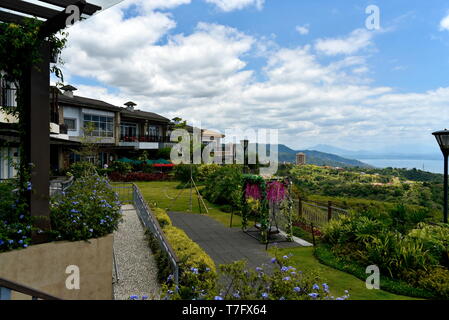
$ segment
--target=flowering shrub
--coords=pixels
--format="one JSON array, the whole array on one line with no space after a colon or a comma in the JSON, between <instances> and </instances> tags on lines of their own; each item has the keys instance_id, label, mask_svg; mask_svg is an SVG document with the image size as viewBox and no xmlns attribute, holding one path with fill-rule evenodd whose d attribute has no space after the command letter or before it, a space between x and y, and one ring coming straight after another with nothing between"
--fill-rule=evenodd
<instances>
[{"instance_id":1,"label":"flowering shrub","mask_svg":"<svg viewBox=\"0 0 449 320\"><path fill-rule=\"evenodd\" d=\"M286 189L284 183L277 181L273 181L268 183L267 184L267 197L268 201L275 203L278 203L285 199L286 195Z\"/></svg>"},{"instance_id":2,"label":"flowering shrub","mask_svg":"<svg viewBox=\"0 0 449 320\"><path fill-rule=\"evenodd\" d=\"M25 214L26 204L19 201L17 195L13 190L17 188L15 180L10 182L1 182L0 184L0 252L8 251L20 248L27 248L31 241L31 230L32 232L31 220L28 214Z\"/></svg>"},{"instance_id":3,"label":"flowering shrub","mask_svg":"<svg viewBox=\"0 0 449 320\"><path fill-rule=\"evenodd\" d=\"M88 176L76 180L66 193L56 197L51 202L51 220L52 230L50 233L55 240L66 240L75 241L101 237L111 233L116 230L121 219L121 204L118 199L118 195L114 192L105 178L97 176Z\"/></svg>"},{"instance_id":4,"label":"flowering shrub","mask_svg":"<svg viewBox=\"0 0 449 320\"><path fill-rule=\"evenodd\" d=\"M337 297L332 296L328 284L320 282L317 277L312 274L306 274L289 265L290 256L279 256L275 258L272 258L269 264L249 270L248 269L245 261L237 261L231 264L223 265L219 267L221 274L226 281L218 281L216 290L209 291L199 290L194 290L194 299L203 300L345 300L349 298L349 294L347 290L343 296ZM174 290L169 289L166 293L165 299L176 299L178 296ZM195 270L193 270L191 275L195 276Z\"/></svg>"},{"instance_id":5,"label":"flowering shrub","mask_svg":"<svg viewBox=\"0 0 449 320\"><path fill-rule=\"evenodd\" d=\"M162 181L169 180L170 178L168 174L164 173L151 173L137 172L133 172L126 174L122 174L117 172L113 172L109 174L109 178L111 181L118 182L122 182L145 181Z\"/></svg>"}]
</instances>

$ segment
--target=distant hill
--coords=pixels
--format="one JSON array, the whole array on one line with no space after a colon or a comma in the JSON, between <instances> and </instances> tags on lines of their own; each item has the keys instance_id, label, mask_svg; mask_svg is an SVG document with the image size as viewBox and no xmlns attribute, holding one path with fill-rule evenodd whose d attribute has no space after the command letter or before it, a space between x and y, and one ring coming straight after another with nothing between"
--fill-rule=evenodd
<instances>
[{"instance_id":1,"label":"distant hill","mask_svg":"<svg viewBox=\"0 0 449 320\"><path fill-rule=\"evenodd\" d=\"M416 159L439 160L443 159L441 153L436 145L432 150L418 150L414 153L406 152L398 150L383 151L375 150L370 151L368 150L350 150L344 149L329 145L323 144L319 144L307 149L338 155L346 158L359 159L363 160L364 159Z\"/></svg>"},{"instance_id":2,"label":"distant hill","mask_svg":"<svg viewBox=\"0 0 449 320\"><path fill-rule=\"evenodd\" d=\"M295 163L296 159L296 154L300 152L304 153L306 156L306 160L307 164L310 164L322 166L345 167L351 167L372 168L372 166L357 160L345 158L331 153L327 153L313 150L294 150L285 145L282 144L278 145L279 162L290 162Z\"/></svg>"}]
</instances>

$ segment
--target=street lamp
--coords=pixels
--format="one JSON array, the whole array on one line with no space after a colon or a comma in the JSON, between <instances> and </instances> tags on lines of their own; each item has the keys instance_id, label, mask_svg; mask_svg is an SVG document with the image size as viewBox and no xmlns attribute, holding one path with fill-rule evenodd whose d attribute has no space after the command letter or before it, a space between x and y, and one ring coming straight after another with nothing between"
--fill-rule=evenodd
<instances>
[{"instance_id":1,"label":"street lamp","mask_svg":"<svg viewBox=\"0 0 449 320\"><path fill-rule=\"evenodd\" d=\"M435 137L440 147L444 157L444 213L443 211L444 217L444 223L448 223L448 167L449 145L449 130L445 129L446 130L443 130L432 133Z\"/></svg>"}]
</instances>

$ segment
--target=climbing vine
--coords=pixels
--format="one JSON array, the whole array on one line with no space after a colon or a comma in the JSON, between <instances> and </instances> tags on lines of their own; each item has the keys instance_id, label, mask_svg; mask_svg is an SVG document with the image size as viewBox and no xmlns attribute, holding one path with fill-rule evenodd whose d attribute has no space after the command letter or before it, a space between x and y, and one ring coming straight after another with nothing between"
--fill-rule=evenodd
<instances>
[{"instance_id":1,"label":"climbing vine","mask_svg":"<svg viewBox=\"0 0 449 320\"><path fill-rule=\"evenodd\" d=\"M32 164L29 164L23 156L27 147L26 145L25 102L25 95L27 83L27 71L39 64L42 60L41 53L41 48L44 43L48 44L50 48L52 57L58 57L56 63L52 64L49 71L55 75L59 80L63 81L63 76L61 71L58 66L63 64L59 56L66 44L66 40L67 34L64 32L44 38L40 35L40 29L43 23L37 19L29 18L24 20L24 24L6 23L0 23L0 82L8 85L10 89L16 89L16 102L15 106L6 106L0 103L0 111L17 119L16 127L19 133L20 142L19 147L20 162L17 166L19 179L18 180L21 199L24 203L27 192L31 192L31 186L29 182L30 172Z\"/></svg>"},{"instance_id":2,"label":"climbing vine","mask_svg":"<svg viewBox=\"0 0 449 320\"><path fill-rule=\"evenodd\" d=\"M260 227L262 239L263 242L266 242L268 238L269 218L269 214L267 196L267 192L265 180L261 176L251 175L243 175L243 189L241 206L242 210L242 229L246 230L248 226L248 217L251 211L251 207L250 204L253 199L259 201L258 207Z\"/></svg>"}]
</instances>

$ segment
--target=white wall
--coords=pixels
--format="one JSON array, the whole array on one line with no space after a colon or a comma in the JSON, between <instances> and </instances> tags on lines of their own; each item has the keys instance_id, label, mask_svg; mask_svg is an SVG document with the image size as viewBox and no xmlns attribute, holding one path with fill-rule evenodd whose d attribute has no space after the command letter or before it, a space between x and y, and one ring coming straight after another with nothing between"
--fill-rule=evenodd
<instances>
[{"instance_id":1,"label":"white wall","mask_svg":"<svg viewBox=\"0 0 449 320\"><path fill-rule=\"evenodd\" d=\"M63 112L64 118L76 119L76 130L69 130L68 133L69 137L79 137L83 136L82 129L84 126L83 120L84 118L83 114L89 114L103 116L114 117L114 122L116 121L114 112L111 112L93 109L74 107L63 106Z\"/></svg>"}]
</instances>

